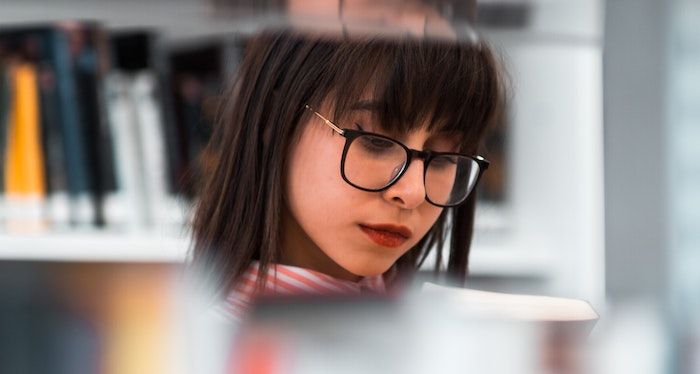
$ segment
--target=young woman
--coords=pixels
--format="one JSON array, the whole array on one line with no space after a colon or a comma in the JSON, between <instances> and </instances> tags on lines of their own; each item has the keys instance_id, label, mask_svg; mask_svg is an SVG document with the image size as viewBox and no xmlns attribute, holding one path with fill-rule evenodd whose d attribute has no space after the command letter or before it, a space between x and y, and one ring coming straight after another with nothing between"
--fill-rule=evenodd
<instances>
[{"instance_id":1,"label":"young woman","mask_svg":"<svg viewBox=\"0 0 700 374\"><path fill-rule=\"evenodd\" d=\"M477 155L482 135L497 115L501 93L498 68L488 46L482 42L460 42L423 38L335 37L284 30L263 32L249 40L237 77L228 90L206 156L208 171L195 211L193 261L211 275L217 291L227 297L230 312L239 317L258 293L356 293L366 291L382 293L417 270L430 251L436 251L436 273L444 255L448 257L447 274L459 280L465 280L474 218L475 199L474 188L489 162ZM444 243L449 233L449 249Z\"/></svg>"}]
</instances>

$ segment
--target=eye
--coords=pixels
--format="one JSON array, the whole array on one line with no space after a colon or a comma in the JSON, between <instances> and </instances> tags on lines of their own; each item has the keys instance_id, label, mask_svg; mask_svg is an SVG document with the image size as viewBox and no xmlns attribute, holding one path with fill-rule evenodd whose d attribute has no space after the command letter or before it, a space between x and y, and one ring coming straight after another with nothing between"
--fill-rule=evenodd
<instances>
[{"instance_id":1,"label":"eye","mask_svg":"<svg viewBox=\"0 0 700 374\"><path fill-rule=\"evenodd\" d=\"M367 152L379 154L384 153L393 149L397 144L392 141L383 138L370 135L362 135L357 141L362 145L363 149Z\"/></svg>"},{"instance_id":2,"label":"eye","mask_svg":"<svg viewBox=\"0 0 700 374\"><path fill-rule=\"evenodd\" d=\"M428 147L433 150L439 152L451 152L455 153L459 152L460 145L458 141L453 138L449 138L441 137L430 141Z\"/></svg>"},{"instance_id":3,"label":"eye","mask_svg":"<svg viewBox=\"0 0 700 374\"><path fill-rule=\"evenodd\" d=\"M442 169L452 167L458 163L458 156L438 156L431 160L430 165L431 168Z\"/></svg>"}]
</instances>

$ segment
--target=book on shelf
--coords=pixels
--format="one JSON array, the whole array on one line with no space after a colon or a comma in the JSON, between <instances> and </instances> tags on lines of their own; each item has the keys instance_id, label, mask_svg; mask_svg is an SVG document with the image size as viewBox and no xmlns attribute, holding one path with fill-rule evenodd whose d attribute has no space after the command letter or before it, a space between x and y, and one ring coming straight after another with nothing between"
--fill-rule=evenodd
<instances>
[{"instance_id":1,"label":"book on shelf","mask_svg":"<svg viewBox=\"0 0 700 374\"><path fill-rule=\"evenodd\" d=\"M42 139L46 178L47 198L44 213L47 220L53 227L64 227L70 223L68 184L66 173L66 163L63 134L59 117L59 101L55 72L51 64L44 62L39 62L39 80L40 108Z\"/></svg>"},{"instance_id":2,"label":"book on shelf","mask_svg":"<svg viewBox=\"0 0 700 374\"><path fill-rule=\"evenodd\" d=\"M163 98L159 76L154 67L154 38L144 32L134 32L123 35L112 36L111 43L114 66L106 80L107 104L112 132L118 145L115 154L119 161L117 165L120 196L116 196L107 206L107 213L113 219L118 219L125 207L129 216L126 220L128 225L135 226L152 227L157 224L163 224L169 226L177 225L183 221L178 204L178 199L171 183L171 150L176 146L170 143L169 126L163 119L164 115Z\"/></svg>"},{"instance_id":3,"label":"book on shelf","mask_svg":"<svg viewBox=\"0 0 700 374\"><path fill-rule=\"evenodd\" d=\"M197 183L201 180L202 168L199 157L211 134L215 101L220 97L223 79L226 73L223 67L226 57L225 50L221 44L214 43L195 47L183 48L172 51L169 56L169 85L172 91L175 117L173 123L181 140L178 144L178 149L180 164L175 166L176 174L175 178L177 190L188 196L192 196L196 193Z\"/></svg>"},{"instance_id":4,"label":"book on shelf","mask_svg":"<svg viewBox=\"0 0 700 374\"><path fill-rule=\"evenodd\" d=\"M1 209L5 206L4 199L4 195L5 185L4 178L7 130L9 125L11 97L10 86L11 81L9 75L9 71L6 65L2 59L0 59L0 224L6 221L6 214L5 209Z\"/></svg>"},{"instance_id":5,"label":"book on shelf","mask_svg":"<svg viewBox=\"0 0 700 374\"><path fill-rule=\"evenodd\" d=\"M107 220L110 225L125 226L136 228L146 225L146 201L140 167L141 151L136 114L129 88L130 82L127 76L117 73L110 73L105 80L105 87L110 126L115 146L115 157L117 165L117 191L107 197L105 211Z\"/></svg>"},{"instance_id":6,"label":"book on shelf","mask_svg":"<svg viewBox=\"0 0 700 374\"><path fill-rule=\"evenodd\" d=\"M65 162L65 170L67 181L69 223L74 225L85 226L90 224L94 217L90 202L90 192L92 185L93 177L90 173L92 169L88 164L89 154L87 145L86 132L83 128L84 124L81 120L79 97L70 42L68 33L56 26L47 30L49 37L48 42L50 50L49 54L56 80L58 96L58 119L61 125ZM57 211L62 210L58 206ZM64 222L56 222L57 225Z\"/></svg>"},{"instance_id":7,"label":"book on shelf","mask_svg":"<svg viewBox=\"0 0 700 374\"><path fill-rule=\"evenodd\" d=\"M9 107L10 116L6 126L6 142L4 170L4 190L6 209L8 215L7 224L11 229L21 231L32 231L42 228L41 211L45 197L44 168L44 160L38 111L39 101L37 68L33 65L20 62L9 64L9 70L11 79L10 90L13 97L12 103Z\"/></svg>"},{"instance_id":8,"label":"book on shelf","mask_svg":"<svg viewBox=\"0 0 700 374\"><path fill-rule=\"evenodd\" d=\"M136 227L152 227L159 223L171 225L181 221L177 206L177 198L169 192L167 154L162 119L156 95L156 80L152 72L143 71L136 73L112 72L106 80L109 116L116 147L118 193L109 200L105 210L110 224L125 225Z\"/></svg>"},{"instance_id":9,"label":"book on shelf","mask_svg":"<svg viewBox=\"0 0 700 374\"><path fill-rule=\"evenodd\" d=\"M168 225L182 221L177 204L177 199L170 193L168 172L169 168L167 160L167 147L161 109L158 104L157 79L153 72L142 72L134 75L131 87L131 94L134 100L139 126L143 158L143 179L145 183L145 190L150 210L149 215L154 223L158 222Z\"/></svg>"}]
</instances>

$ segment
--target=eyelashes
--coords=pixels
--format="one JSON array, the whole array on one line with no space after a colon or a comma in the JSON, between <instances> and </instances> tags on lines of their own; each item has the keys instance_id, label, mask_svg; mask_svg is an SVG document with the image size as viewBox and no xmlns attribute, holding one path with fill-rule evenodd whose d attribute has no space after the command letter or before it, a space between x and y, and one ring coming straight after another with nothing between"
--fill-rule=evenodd
<instances>
[{"instance_id":1,"label":"eyelashes","mask_svg":"<svg viewBox=\"0 0 700 374\"><path fill-rule=\"evenodd\" d=\"M453 141L452 140L448 140L445 142L449 145L443 147L439 146L438 147L434 147L433 151L440 152L458 152L459 150L459 145L453 145ZM354 123L358 130L362 131L377 132L373 130L365 130L365 128L358 122L354 122ZM437 143L443 143L441 142L445 139L436 139ZM376 133L383 134L382 132L378 132ZM441 148L443 149L438 149L436 148ZM396 137L391 137L394 138Z\"/></svg>"}]
</instances>

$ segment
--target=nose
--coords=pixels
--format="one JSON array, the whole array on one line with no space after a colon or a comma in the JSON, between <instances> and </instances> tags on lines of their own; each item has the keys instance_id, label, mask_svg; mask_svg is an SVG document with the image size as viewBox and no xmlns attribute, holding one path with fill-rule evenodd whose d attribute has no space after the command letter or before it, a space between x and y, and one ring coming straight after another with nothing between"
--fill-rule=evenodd
<instances>
[{"instance_id":1,"label":"nose","mask_svg":"<svg viewBox=\"0 0 700 374\"><path fill-rule=\"evenodd\" d=\"M382 192L383 197L388 201L405 209L412 209L417 207L425 201L424 170L424 162L422 159L414 158L408 168L398 181L389 188Z\"/></svg>"}]
</instances>

